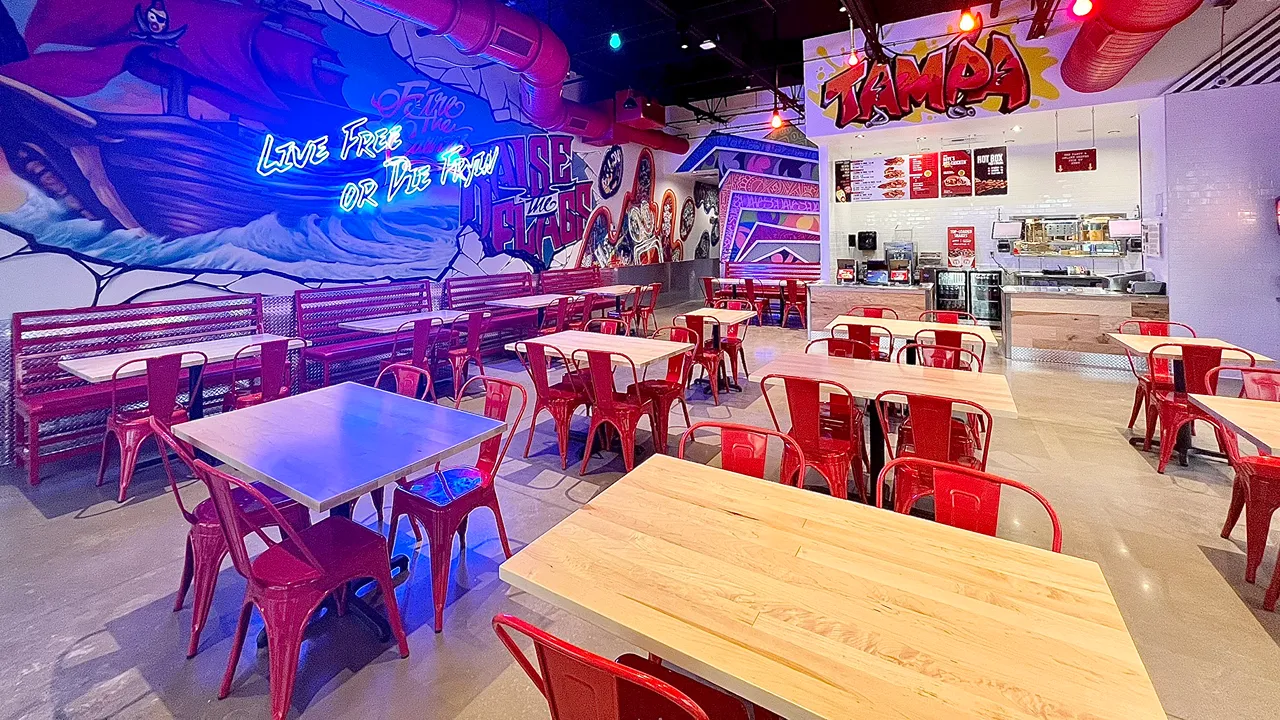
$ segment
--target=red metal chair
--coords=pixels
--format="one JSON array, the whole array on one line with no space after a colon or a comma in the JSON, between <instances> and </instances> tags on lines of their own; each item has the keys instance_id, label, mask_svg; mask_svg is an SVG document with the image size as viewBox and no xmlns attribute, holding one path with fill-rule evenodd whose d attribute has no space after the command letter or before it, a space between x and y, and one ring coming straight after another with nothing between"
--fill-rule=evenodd
<instances>
[{"instance_id":1,"label":"red metal chair","mask_svg":"<svg viewBox=\"0 0 1280 720\"><path fill-rule=\"evenodd\" d=\"M394 383L393 392L400 395L426 401L436 402L432 373L427 369L406 363L387 365L382 369L374 383L375 388L384 389L384 378L390 376ZM369 494L375 509L379 525L384 522L385 486L373 489ZM421 533L416 523L413 527L416 536L421 540Z\"/></svg>"},{"instance_id":2,"label":"red metal chair","mask_svg":"<svg viewBox=\"0 0 1280 720\"><path fill-rule=\"evenodd\" d=\"M585 378L573 372L573 364L559 349L536 342L526 342L524 354L517 354L530 377L535 389L535 401L524 458L528 458L539 414L546 409L553 419L563 469L567 469L567 460L572 418L579 406L590 407L591 402ZM552 383L550 377L551 363L558 359L567 372L560 382Z\"/></svg>"},{"instance_id":3,"label":"red metal chair","mask_svg":"<svg viewBox=\"0 0 1280 720\"><path fill-rule=\"evenodd\" d=\"M898 457L916 457L985 471L993 423L991 414L979 404L961 399L889 390L881 393L875 399L882 429L891 460ZM907 468L895 477L895 510L906 514L918 499L933 493L933 487L928 477L913 475ZM901 404L905 401L908 409L908 420L899 427L896 446L890 442L890 403ZM966 422L955 416L959 413L979 420Z\"/></svg>"},{"instance_id":4,"label":"red metal chair","mask_svg":"<svg viewBox=\"0 0 1280 720\"><path fill-rule=\"evenodd\" d=\"M644 290L648 293L648 301L639 306L638 315L638 332L647 335L650 322L652 322L656 332L657 326L656 312L659 297L663 287L662 282L656 282L646 286Z\"/></svg>"},{"instance_id":5,"label":"red metal chair","mask_svg":"<svg viewBox=\"0 0 1280 720\"><path fill-rule=\"evenodd\" d=\"M738 369L739 363L741 363L744 375L749 375L746 360L744 343L748 327L746 323L726 324L721 339L722 348L729 359L733 383L737 385ZM746 300L721 300L716 302L716 307L731 310L753 311L755 309L751 303Z\"/></svg>"},{"instance_id":6,"label":"red metal chair","mask_svg":"<svg viewBox=\"0 0 1280 720\"><path fill-rule=\"evenodd\" d=\"M709 277L701 277L704 291L705 307L713 307L716 300L730 297L727 293L715 290L715 278Z\"/></svg>"},{"instance_id":7,"label":"red metal chair","mask_svg":"<svg viewBox=\"0 0 1280 720\"><path fill-rule=\"evenodd\" d=\"M1156 420L1159 419L1161 438L1159 473L1163 472L1175 449L1178 434L1183 425L1200 420L1213 425L1221 451L1228 453L1228 443L1222 427L1212 416L1189 401L1188 394L1211 394L1208 379L1210 371L1221 364L1223 349L1219 347L1183 344L1173 341L1153 346L1147 356L1148 367L1165 357L1156 357L1164 349L1178 349L1184 369L1185 392L1178 392L1172 384L1168 390L1155 390L1148 398L1144 450L1150 451ZM1239 350L1246 357L1249 368L1256 365L1256 358L1250 352Z\"/></svg>"},{"instance_id":8,"label":"red metal chair","mask_svg":"<svg viewBox=\"0 0 1280 720\"><path fill-rule=\"evenodd\" d=\"M291 367L288 357L290 338L247 345L239 349L233 357L232 362L230 389L224 397L223 410L228 411L248 407L288 396L292 386ZM258 357L258 384L255 389L253 377L247 378L247 387L241 388L241 362L247 356L253 356L255 349Z\"/></svg>"},{"instance_id":9,"label":"red metal chair","mask_svg":"<svg viewBox=\"0 0 1280 720\"><path fill-rule=\"evenodd\" d=\"M683 321L686 327L694 332L698 339L693 358L694 363L703 369L706 373L714 405L718 405L719 380L725 357L725 350L722 344L716 343L713 337L720 324L714 318L698 315L683 315L676 318Z\"/></svg>"},{"instance_id":10,"label":"red metal chair","mask_svg":"<svg viewBox=\"0 0 1280 720\"><path fill-rule=\"evenodd\" d=\"M606 317L621 321L627 329L627 334L631 333L633 328L638 328L638 320L643 296L646 286L636 286L630 294L623 298L622 309L607 313Z\"/></svg>"},{"instance_id":11,"label":"red metal chair","mask_svg":"<svg viewBox=\"0 0 1280 720\"><path fill-rule=\"evenodd\" d=\"M915 352L916 362L922 366L955 370L982 372L983 368L982 358L966 348L929 344L908 343L898 349L895 359L896 363L906 363L908 353Z\"/></svg>"},{"instance_id":12,"label":"red metal chair","mask_svg":"<svg viewBox=\"0 0 1280 720\"><path fill-rule=\"evenodd\" d=\"M566 297L561 297L545 311L543 325L539 329L538 336L544 336L568 330L569 316L569 306L572 298Z\"/></svg>"},{"instance_id":13,"label":"red metal chair","mask_svg":"<svg viewBox=\"0 0 1280 720\"><path fill-rule=\"evenodd\" d=\"M765 480L768 443L770 437L778 439L782 445L782 455L778 481L782 484L801 488L804 470L807 466L803 451L798 443L789 436L777 431L734 423L707 421L692 426L682 435L678 449L678 459L686 459L686 447L698 430L720 430L721 467L725 470Z\"/></svg>"},{"instance_id":14,"label":"red metal chair","mask_svg":"<svg viewBox=\"0 0 1280 720\"><path fill-rule=\"evenodd\" d=\"M587 323L591 318L594 309L600 296L594 293L587 293L570 304L569 319L566 324L566 330L584 330Z\"/></svg>"},{"instance_id":15,"label":"red metal chair","mask_svg":"<svg viewBox=\"0 0 1280 720\"><path fill-rule=\"evenodd\" d=\"M895 309L886 307L870 306L855 306L846 313L848 315L883 319L887 318L894 319L900 319Z\"/></svg>"},{"instance_id":16,"label":"red metal chair","mask_svg":"<svg viewBox=\"0 0 1280 720\"><path fill-rule=\"evenodd\" d=\"M861 341L834 337L832 338L819 338L811 341L806 345L805 353L810 355L811 349L823 347L823 353L831 357L872 360L877 352L875 348Z\"/></svg>"},{"instance_id":17,"label":"red metal chair","mask_svg":"<svg viewBox=\"0 0 1280 720\"><path fill-rule=\"evenodd\" d=\"M586 355L592 405L591 419L580 474L585 474L596 434L600 427L607 424L618 432L625 469L629 472L634 468L636 435L640 418L653 415L653 401L640 392L640 381L634 362L624 353L590 350L580 350L574 353L573 359L580 365L579 355ZM632 383L622 393L616 389L613 359L620 358L631 371ZM655 450L658 443L655 432Z\"/></svg>"},{"instance_id":18,"label":"red metal chair","mask_svg":"<svg viewBox=\"0 0 1280 720\"><path fill-rule=\"evenodd\" d=\"M428 319L402 323L396 331L390 357L381 362L380 371L391 365L404 363L433 372L438 354L438 347L442 339L446 339L449 332L440 319Z\"/></svg>"},{"instance_id":19,"label":"red metal chair","mask_svg":"<svg viewBox=\"0 0 1280 720\"><path fill-rule=\"evenodd\" d=\"M450 348L447 352L453 375L453 390L455 399L459 397L459 389L467 380L468 369L471 362L475 363L480 374L484 375L484 367L481 355L481 342L490 316L489 312L475 311L458 317L453 324ZM460 327L465 327L465 342L461 342L461 334Z\"/></svg>"},{"instance_id":20,"label":"red metal chair","mask_svg":"<svg viewBox=\"0 0 1280 720\"><path fill-rule=\"evenodd\" d=\"M626 326L623 320L615 318L593 318L588 321L584 327L585 332L593 332L610 335L623 335L627 334Z\"/></svg>"},{"instance_id":21,"label":"red metal chair","mask_svg":"<svg viewBox=\"0 0 1280 720\"><path fill-rule=\"evenodd\" d=\"M850 402L846 409L851 419L842 433L823 433L820 395L824 390L854 398L853 392L840 383L780 374L770 374L761 379L760 386L776 430L783 431L766 387L770 380L780 380L784 384L791 427L785 432L799 444L808 467L816 469L826 480L832 496L844 499L848 497L848 476L852 471L859 496L866 502L869 498L865 481L862 442L864 426L863 412Z\"/></svg>"},{"instance_id":22,"label":"red metal chair","mask_svg":"<svg viewBox=\"0 0 1280 720\"><path fill-rule=\"evenodd\" d=\"M892 461L885 466L877 482L876 507L883 507L883 488L889 476L906 472L917 478L928 477L934 489L935 520L943 524L992 536L996 535L1002 486L1014 487L1030 495L1046 509L1052 525L1052 552L1061 552L1062 534L1058 517L1049 502L1037 491L1021 482L958 465L915 457L902 457ZM905 510L895 508L897 512L909 512L909 507Z\"/></svg>"},{"instance_id":23,"label":"red metal chair","mask_svg":"<svg viewBox=\"0 0 1280 720\"><path fill-rule=\"evenodd\" d=\"M970 355L976 355L979 361L977 368L979 372L985 363L985 355L987 348L987 344L984 338L979 334L964 330L921 330L915 334L913 343L918 345L968 349ZM975 369L971 366L971 360L965 357L959 357L960 369ZM975 352L969 349L975 346L980 349ZM945 358L949 361L952 356L947 353Z\"/></svg>"},{"instance_id":24,"label":"red metal chair","mask_svg":"<svg viewBox=\"0 0 1280 720\"><path fill-rule=\"evenodd\" d=\"M791 278L786 280L783 306L780 315L780 327L786 327L791 311L795 311L799 319L802 328L807 328L807 315L805 307L805 292L797 279Z\"/></svg>"},{"instance_id":25,"label":"red metal chair","mask_svg":"<svg viewBox=\"0 0 1280 720\"><path fill-rule=\"evenodd\" d=\"M745 301L756 314L756 320L758 324L763 324L765 317L770 313L770 299L764 295L758 295L754 279L746 278L743 282Z\"/></svg>"},{"instance_id":26,"label":"red metal chair","mask_svg":"<svg viewBox=\"0 0 1280 720\"><path fill-rule=\"evenodd\" d=\"M425 527L429 545L435 615L434 632L442 631L452 552L453 538L456 534L464 548L467 520L471 512L482 507L490 509L494 516L501 545L507 559L512 556L495 489L496 477L527 405L527 393L520 384L482 374L468 380L455 403L458 407L466 389L475 383L483 383L485 396L484 417L509 422L505 434L481 442L476 465L439 469L426 476L399 484L394 494L388 539L388 551L394 544L399 516L405 515L413 522ZM514 420L509 420L514 397L518 393L520 402Z\"/></svg>"},{"instance_id":27,"label":"red metal chair","mask_svg":"<svg viewBox=\"0 0 1280 720\"><path fill-rule=\"evenodd\" d=\"M686 427L691 425L686 398L693 365L694 349L668 359L667 372L662 379L642 379L639 384L640 396L650 401L653 409L651 420L655 443L655 450L664 454L668 452L668 424L670 411L677 400L682 406ZM652 337L660 340L665 332L666 340L691 344L697 347L698 337L689 329L676 326L659 327ZM642 377L647 374L647 366Z\"/></svg>"},{"instance_id":28,"label":"red metal chair","mask_svg":"<svg viewBox=\"0 0 1280 720\"><path fill-rule=\"evenodd\" d=\"M120 470L118 502L124 503L135 470L142 443L154 433L150 421L153 416L166 426L187 421L190 404L201 401L200 392L189 398L186 407L177 402L183 357L197 356L200 362L188 368L187 372L202 372L208 362L207 354L196 351L187 351L156 357L136 359L123 363L112 372L110 410L107 421L96 486L104 484L111 438L115 439L119 450ZM122 371L140 364L146 366L147 398L146 406L140 409L128 409L119 403Z\"/></svg>"},{"instance_id":29,"label":"red metal chair","mask_svg":"<svg viewBox=\"0 0 1280 720\"><path fill-rule=\"evenodd\" d=\"M947 324L977 325L976 317L967 312L957 311L948 311L930 310L919 314L918 321Z\"/></svg>"},{"instance_id":30,"label":"red metal chair","mask_svg":"<svg viewBox=\"0 0 1280 720\"><path fill-rule=\"evenodd\" d=\"M1146 358L1140 355L1136 356L1126 348L1126 355L1137 382L1135 397L1128 428L1132 429L1140 412L1147 403L1154 389L1165 391L1171 390L1173 386L1173 377L1170 361L1161 357L1155 366L1145 367ZM1180 323L1132 318L1121 322L1118 327L1118 331L1123 334L1136 334L1148 336L1173 337L1175 332L1186 332L1191 337L1197 337L1194 329L1187 325Z\"/></svg>"},{"instance_id":31,"label":"red metal chair","mask_svg":"<svg viewBox=\"0 0 1280 720\"><path fill-rule=\"evenodd\" d=\"M169 426L153 417L149 420L160 447L162 460L174 498L183 517L190 525L186 542L184 566L173 609L177 613L182 607L187 593L194 583L191 631L187 657L194 657L198 650L199 640L210 611L222 562L229 551L223 529L212 499L205 499L189 511L185 506L168 456L171 451L194 474L194 458L183 444L170 434ZM261 483L253 483L253 487L277 509L288 525L279 529L288 532L308 528L311 523L308 509ZM252 496L235 488L231 498L242 514L242 531L253 532L276 525L276 518Z\"/></svg>"},{"instance_id":32,"label":"red metal chair","mask_svg":"<svg viewBox=\"0 0 1280 720\"><path fill-rule=\"evenodd\" d=\"M877 349L861 341L834 337L811 340L806 346L805 353L809 354L815 348L824 348L826 356L853 359L872 360L877 354ZM828 433L834 433L838 436L847 436L852 418L850 407L853 399L843 395L832 395L829 400L821 404L821 422L823 430Z\"/></svg>"},{"instance_id":33,"label":"red metal chair","mask_svg":"<svg viewBox=\"0 0 1280 720\"><path fill-rule=\"evenodd\" d=\"M636 655L624 655L616 662L577 647L511 615L496 615L492 621L495 633L546 700L552 720L747 720L748 715L742 702L723 692ZM513 632L532 641L538 665L537 670L512 636Z\"/></svg>"},{"instance_id":34,"label":"red metal chair","mask_svg":"<svg viewBox=\"0 0 1280 720\"><path fill-rule=\"evenodd\" d=\"M856 341L863 345L873 348L874 352L869 358L854 354L859 359L868 359L889 362L895 340L894 335L885 327L877 325L869 325L857 323L845 323L832 326L831 334L832 338L841 339L841 333L843 329L843 338ZM888 350L884 350L881 343L887 339Z\"/></svg>"},{"instance_id":35,"label":"red metal chair","mask_svg":"<svg viewBox=\"0 0 1280 720\"><path fill-rule=\"evenodd\" d=\"M221 700L229 694L236 667L242 650L252 610L256 606L263 617L268 643L270 692L273 720L284 720L289 713L304 635L310 618L331 594L342 608L351 581L370 577L379 587L387 612L387 618L403 659L410 653L394 593L387 540L379 534L346 518L330 516L277 542L260 529L253 532L267 545L266 551L251 559L242 533L251 527L233 493L242 492L265 509L277 527L285 527L289 522L270 500L250 484L195 459L193 467L197 476L208 487L235 569L246 579L247 585L227 667L218 695Z\"/></svg>"}]
</instances>

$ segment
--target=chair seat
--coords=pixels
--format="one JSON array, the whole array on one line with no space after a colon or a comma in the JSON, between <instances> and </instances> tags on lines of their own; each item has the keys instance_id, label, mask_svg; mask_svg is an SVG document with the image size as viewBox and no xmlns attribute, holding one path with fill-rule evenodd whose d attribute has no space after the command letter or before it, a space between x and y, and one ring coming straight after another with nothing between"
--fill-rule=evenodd
<instances>
[{"instance_id":1,"label":"chair seat","mask_svg":"<svg viewBox=\"0 0 1280 720\"><path fill-rule=\"evenodd\" d=\"M642 380L638 385L637 390L641 397L652 397L663 396L671 394L683 394L686 390L685 386L680 383L663 379Z\"/></svg>"},{"instance_id":2,"label":"chair seat","mask_svg":"<svg viewBox=\"0 0 1280 720\"><path fill-rule=\"evenodd\" d=\"M483 485L484 479L479 469L472 467L455 467L436 472L402 486L396 491L405 493L439 507L447 506Z\"/></svg>"},{"instance_id":3,"label":"chair seat","mask_svg":"<svg viewBox=\"0 0 1280 720\"><path fill-rule=\"evenodd\" d=\"M281 543L269 548L252 561L254 573L265 586L281 588L313 583L321 587L330 587L344 579L359 577L370 565L369 559L370 553L386 554L385 538L376 532L345 518L330 516L284 539ZM298 535L322 566L320 577L314 577L312 569L302 558L293 539Z\"/></svg>"},{"instance_id":4,"label":"chair seat","mask_svg":"<svg viewBox=\"0 0 1280 720\"><path fill-rule=\"evenodd\" d=\"M244 393L233 396L231 400L232 406L236 409L241 409L263 403L263 393L257 390L256 392ZM288 396L291 390L289 385L281 386L280 393L281 397Z\"/></svg>"},{"instance_id":5,"label":"chair seat","mask_svg":"<svg viewBox=\"0 0 1280 720\"><path fill-rule=\"evenodd\" d=\"M151 414L149 410L145 409L116 412L108 421L110 425L118 426L127 425L139 425L148 424ZM179 405L174 408L170 417L170 425L185 422L189 419L185 408Z\"/></svg>"},{"instance_id":6,"label":"chair seat","mask_svg":"<svg viewBox=\"0 0 1280 720\"><path fill-rule=\"evenodd\" d=\"M240 488L233 488L232 497L241 511L245 513L250 523L256 526L262 526L262 520L272 520L269 512L254 498ZM251 485L277 508L288 508L298 503L272 488L260 482L256 482ZM197 505L193 513L201 524L216 526L220 525L212 499L206 499Z\"/></svg>"}]
</instances>

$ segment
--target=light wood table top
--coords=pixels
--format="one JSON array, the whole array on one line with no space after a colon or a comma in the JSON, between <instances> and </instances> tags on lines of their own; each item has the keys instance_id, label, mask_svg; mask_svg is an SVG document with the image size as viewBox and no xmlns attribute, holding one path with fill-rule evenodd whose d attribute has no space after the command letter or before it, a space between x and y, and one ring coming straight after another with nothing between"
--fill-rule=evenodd
<instances>
[{"instance_id":1,"label":"light wood table top","mask_svg":"<svg viewBox=\"0 0 1280 720\"><path fill-rule=\"evenodd\" d=\"M529 340L509 343L504 347L509 351L522 353L527 342L535 342L555 348L568 357L585 350L608 351L625 354L639 367L664 360L692 349L693 344L627 336L617 336L600 333L577 331L564 331ZM580 360L585 358L585 354L578 354ZM620 358L615 358L615 364L620 364Z\"/></svg>"},{"instance_id":2,"label":"light wood table top","mask_svg":"<svg viewBox=\"0 0 1280 720\"><path fill-rule=\"evenodd\" d=\"M752 278L753 284L761 286L774 287L786 286L787 279L758 279ZM741 285L745 284L745 279L741 278L722 278L713 278L713 282L725 285ZM797 279L799 285L808 285L818 281Z\"/></svg>"},{"instance_id":3,"label":"light wood table top","mask_svg":"<svg viewBox=\"0 0 1280 720\"><path fill-rule=\"evenodd\" d=\"M977 334L990 346L995 346L997 342L996 336L990 327L979 325L958 325L912 320L885 318L872 318L849 315L840 315L827 325L825 329L829 331L838 325L847 324L880 326L892 333L897 338L904 338L910 341L919 331L963 331Z\"/></svg>"},{"instance_id":4,"label":"light wood table top","mask_svg":"<svg viewBox=\"0 0 1280 720\"><path fill-rule=\"evenodd\" d=\"M892 390L941 396L972 401L984 407L994 416L1017 418L1018 412L1007 381L1003 374L954 370L896 363L833 357L823 354L790 353L782 355L751 373L750 379L755 383L768 374L782 374L837 382L845 386L858 398L873 399L882 392Z\"/></svg>"},{"instance_id":5,"label":"light wood table top","mask_svg":"<svg viewBox=\"0 0 1280 720\"><path fill-rule=\"evenodd\" d=\"M677 320L684 315L692 315L712 318L724 325L735 325L744 323L756 317L756 312L749 310L733 310L721 308L701 308L676 316Z\"/></svg>"},{"instance_id":6,"label":"light wood table top","mask_svg":"<svg viewBox=\"0 0 1280 720\"><path fill-rule=\"evenodd\" d=\"M535 309L544 308L557 302L563 298L570 298L574 296L561 294L541 294L487 301L487 305L506 308L527 309Z\"/></svg>"},{"instance_id":7,"label":"light wood table top","mask_svg":"<svg viewBox=\"0 0 1280 720\"><path fill-rule=\"evenodd\" d=\"M1099 720L1162 720L1166 717L1099 566L1092 562L657 454L501 565L500 577L514 587L583 618L625 640L791 720L896 718L964 720L1069 718Z\"/></svg>"},{"instance_id":8,"label":"light wood table top","mask_svg":"<svg viewBox=\"0 0 1280 720\"><path fill-rule=\"evenodd\" d=\"M1140 335L1136 334L1108 333L1109 338L1139 355L1146 356L1158 345L1166 343L1175 343L1224 348L1223 361L1247 361L1247 357L1237 351L1243 350L1252 353L1259 363L1274 363L1273 359L1217 338L1200 337L1196 338ZM1169 347L1162 350L1157 354L1168 357L1180 357L1182 352L1176 347Z\"/></svg>"},{"instance_id":9,"label":"light wood table top","mask_svg":"<svg viewBox=\"0 0 1280 720\"><path fill-rule=\"evenodd\" d=\"M636 285L617 284L577 290L575 294L584 295L593 293L600 296L609 297L616 297L629 295L635 291Z\"/></svg>"},{"instance_id":10,"label":"light wood table top","mask_svg":"<svg viewBox=\"0 0 1280 720\"><path fill-rule=\"evenodd\" d=\"M248 479L260 481L317 512L327 511L402 478L429 468L437 462L503 433L507 423L358 384L348 382L173 426L174 435L242 472Z\"/></svg>"},{"instance_id":11,"label":"light wood table top","mask_svg":"<svg viewBox=\"0 0 1280 720\"><path fill-rule=\"evenodd\" d=\"M1198 406L1258 447L1263 454L1274 454L1276 448L1280 448L1280 402L1231 397L1192 394L1189 396L1192 403Z\"/></svg>"},{"instance_id":12,"label":"light wood table top","mask_svg":"<svg viewBox=\"0 0 1280 720\"><path fill-rule=\"evenodd\" d=\"M437 310L425 312L363 319L339 323L339 328L376 334L393 334L404 324L426 320L438 320L444 324L450 324L454 322L461 316L469 314L463 311L449 310Z\"/></svg>"},{"instance_id":13,"label":"light wood table top","mask_svg":"<svg viewBox=\"0 0 1280 720\"><path fill-rule=\"evenodd\" d=\"M204 352L210 364L231 361L239 350L249 345L272 341L289 339L284 336L264 333L173 345L60 361L58 367L91 383L109 382L114 371L126 362L151 358L182 352ZM120 379L146 375L145 363L137 363L119 374ZM201 360L197 355L187 355L182 358L182 367L191 367L199 364ZM308 343L300 339L293 339L290 343L290 349L304 348Z\"/></svg>"}]
</instances>

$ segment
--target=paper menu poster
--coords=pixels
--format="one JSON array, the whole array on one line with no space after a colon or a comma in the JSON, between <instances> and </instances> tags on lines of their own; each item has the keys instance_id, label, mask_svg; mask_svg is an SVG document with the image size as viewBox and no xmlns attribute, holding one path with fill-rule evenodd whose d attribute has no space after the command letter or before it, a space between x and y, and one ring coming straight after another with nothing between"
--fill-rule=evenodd
<instances>
[{"instance_id":1,"label":"paper menu poster","mask_svg":"<svg viewBox=\"0 0 1280 720\"><path fill-rule=\"evenodd\" d=\"M908 157L909 194L911 199L933 199L939 197L939 158L938 153L928 153L920 155L912 155Z\"/></svg>"},{"instance_id":2,"label":"paper menu poster","mask_svg":"<svg viewBox=\"0 0 1280 720\"><path fill-rule=\"evenodd\" d=\"M973 159L974 195L979 196L985 196L1004 195L1008 194L1007 153L1007 148L1003 146L995 147L981 148L974 150Z\"/></svg>"},{"instance_id":3,"label":"paper menu poster","mask_svg":"<svg viewBox=\"0 0 1280 720\"><path fill-rule=\"evenodd\" d=\"M947 227L947 265L951 268L973 268L976 264L976 234L974 226L964 226L960 227Z\"/></svg>"},{"instance_id":4,"label":"paper menu poster","mask_svg":"<svg viewBox=\"0 0 1280 720\"><path fill-rule=\"evenodd\" d=\"M907 159L902 156L889 157L861 159L847 161L848 171L848 201L889 200L907 198ZM841 193L837 186L837 201ZM840 174L837 170L837 180Z\"/></svg>"},{"instance_id":5,"label":"paper menu poster","mask_svg":"<svg viewBox=\"0 0 1280 720\"><path fill-rule=\"evenodd\" d=\"M952 150L940 152L941 197L966 197L973 195L973 185L972 181L973 169L972 156L969 150Z\"/></svg>"}]
</instances>

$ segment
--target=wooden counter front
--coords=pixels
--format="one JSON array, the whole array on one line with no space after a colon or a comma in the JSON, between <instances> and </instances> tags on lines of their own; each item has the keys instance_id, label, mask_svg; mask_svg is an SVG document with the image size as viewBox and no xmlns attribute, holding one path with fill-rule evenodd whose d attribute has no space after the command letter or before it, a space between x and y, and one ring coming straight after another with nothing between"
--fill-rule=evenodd
<instances>
[{"instance_id":1,"label":"wooden counter front","mask_svg":"<svg viewBox=\"0 0 1280 720\"><path fill-rule=\"evenodd\" d=\"M901 319L914 320L922 313L932 308L933 285L899 286L838 285L826 283L815 283L808 286L808 308L809 324L810 328L822 328L840 315L847 314L850 309L857 306L872 306L893 308Z\"/></svg>"},{"instance_id":2,"label":"wooden counter front","mask_svg":"<svg viewBox=\"0 0 1280 720\"><path fill-rule=\"evenodd\" d=\"M1043 360L1110 367L1124 364L1104 356L1124 356L1124 347L1109 341L1108 333L1118 332L1120 323L1129 318L1167 320L1169 316L1168 298L1164 296L1147 296L1099 291L1085 292L1065 292L1031 288L1005 288L1003 294L1003 342L1006 357L1029 360Z\"/></svg>"}]
</instances>

